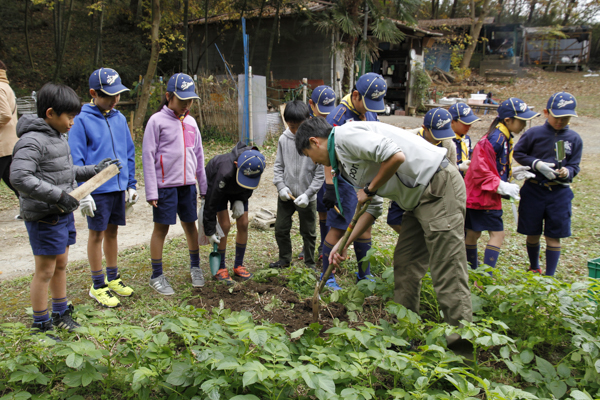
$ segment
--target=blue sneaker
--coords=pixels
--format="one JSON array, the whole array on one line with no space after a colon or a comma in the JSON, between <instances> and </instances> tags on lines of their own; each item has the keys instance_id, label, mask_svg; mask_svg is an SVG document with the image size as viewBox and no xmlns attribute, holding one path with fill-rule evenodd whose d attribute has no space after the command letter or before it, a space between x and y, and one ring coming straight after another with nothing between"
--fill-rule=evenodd
<instances>
[{"instance_id":1,"label":"blue sneaker","mask_svg":"<svg viewBox=\"0 0 600 400\"><path fill-rule=\"evenodd\" d=\"M332 274L327 281L326 280L325 286L332 290L336 291L342 289L337 283L333 274ZM322 273L320 278L322 279L323 275Z\"/></svg>"},{"instance_id":2,"label":"blue sneaker","mask_svg":"<svg viewBox=\"0 0 600 400\"><path fill-rule=\"evenodd\" d=\"M357 283L362 280L367 280L371 282L375 282L375 281L372 276L373 275L368 274L361 278L358 272L356 272L356 283Z\"/></svg>"}]
</instances>

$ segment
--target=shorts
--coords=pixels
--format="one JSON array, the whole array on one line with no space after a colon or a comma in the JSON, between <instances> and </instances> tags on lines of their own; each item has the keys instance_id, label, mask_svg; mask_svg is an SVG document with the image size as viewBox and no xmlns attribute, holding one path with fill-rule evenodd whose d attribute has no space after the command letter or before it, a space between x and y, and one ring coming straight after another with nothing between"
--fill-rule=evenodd
<instances>
[{"instance_id":1,"label":"shorts","mask_svg":"<svg viewBox=\"0 0 600 400\"><path fill-rule=\"evenodd\" d=\"M31 247L35 256L46 256L61 255L65 253L67 247L76 243L76 232L73 213L66 214L53 214L36 221L25 221Z\"/></svg>"},{"instance_id":2,"label":"shorts","mask_svg":"<svg viewBox=\"0 0 600 400\"><path fill-rule=\"evenodd\" d=\"M233 205L234 202L239 200L224 198L217 203L216 210L218 212L222 211L227 210L227 205L229 202L230 206L230 210L232 209ZM244 211L247 212L248 210L248 201L246 200L247 201L242 201L244 207Z\"/></svg>"},{"instance_id":3,"label":"shorts","mask_svg":"<svg viewBox=\"0 0 600 400\"><path fill-rule=\"evenodd\" d=\"M95 217L87 217L88 229L101 232L106 230L108 224L119 225L126 225L125 208L125 191L119 191L110 193L94 194L92 196L96 205L96 211L94 211Z\"/></svg>"},{"instance_id":4,"label":"shorts","mask_svg":"<svg viewBox=\"0 0 600 400\"><path fill-rule=\"evenodd\" d=\"M354 215L358 201L355 189L348 183L342 179L339 179L338 189L344 215L342 216L332 207L327 213L327 226L331 228L336 228L342 230L346 230L350 223Z\"/></svg>"},{"instance_id":5,"label":"shorts","mask_svg":"<svg viewBox=\"0 0 600 400\"><path fill-rule=\"evenodd\" d=\"M405 212L395 201L391 201L389 206L387 218L387 224L390 225L401 225L402 223L402 219Z\"/></svg>"},{"instance_id":6,"label":"shorts","mask_svg":"<svg viewBox=\"0 0 600 400\"><path fill-rule=\"evenodd\" d=\"M187 185L183 186L166 188L159 188L158 191L159 198L157 203L157 207L153 207L153 222L168 225L172 225L176 224L177 214L181 222L195 222L197 219L197 192L196 185Z\"/></svg>"},{"instance_id":7,"label":"shorts","mask_svg":"<svg viewBox=\"0 0 600 400\"><path fill-rule=\"evenodd\" d=\"M465 228L476 232L489 231L504 231L502 216L504 211L500 210L480 210L467 208L466 215Z\"/></svg>"},{"instance_id":8,"label":"shorts","mask_svg":"<svg viewBox=\"0 0 600 400\"><path fill-rule=\"evenodd\" d=\"M328 212L328 210L323 202L323 198L325 191L325 184L324 182L322 186L320 189L317 193L316 208L317 212Z\"/></svg>"},{"instance_id":9,"label":"shorts","mask_svg":"<svg viewBox=\"0 0 600 400\"><path fill-rule=\"evenodd\" d=\"M568 187L557 185L553 185L549 187L536 184L526 181L522 187L520 192L521 198L519 205L519 215L517 232L526 235L541 235L542 231L545 236L556 239L570 237L571 233L572 200L574 196L572 190Z\"/></svg>"}]
</instances>

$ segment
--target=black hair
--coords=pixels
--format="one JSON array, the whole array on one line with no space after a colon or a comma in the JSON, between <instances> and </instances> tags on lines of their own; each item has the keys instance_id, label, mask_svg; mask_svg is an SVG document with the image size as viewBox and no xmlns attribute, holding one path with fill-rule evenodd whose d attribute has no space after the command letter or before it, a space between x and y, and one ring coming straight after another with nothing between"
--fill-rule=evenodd
<instances>
[{"instance_id":1,"label":"black hair","mask_svg":"<svg viewBox=\"0 0 600 400\"><path fill-rule=\"evenodd\" d=\"M96 93L98 97L103 98L110 97L114 95L110 95L106 93L101 90L95 90Z\"/></svg>"},{"instance_id":2,"label":"black hair","mask_svg":"<svg viewBox=\"0 0 600 400\"><path fill-rule=\"evenodd\" d=\"M173 98L174 94L173 92L165 92L165 93L162 97L162 99L158 107L155 112L156 113L161 111L165 105L169 106L168 105L171 99ZM167 99L167 94L169 95Z\"/></svg>"},{"instance_id":3,"label":"black hair","mask_svg":"<svg viewBox=\"0 0 600 400\"><path fill-rule=\"evenodd\" d=\"M314 117L304 121L299 127L295 136L295 143L297 151L300 155L304 155L303 150L310 148L310 137L328 138L333 127L322 117Z\"/></svg>"},{"instance_id":4,"label":"black hair","mask_svg":"<svg viewBox=\"0 0 600 400\"><path fill-rule=\"evenodd\" d=\"M46 118L46 112L50 107L58 116L64 113L77 114L81 111L81 101L79 97L73 89L63 84L47 83L37 92L37 115L41 118Z\"/></svg>"},{"instance_id":5,"label":"black hair","mask_svg":"<svg viewBox=\"0 0 600 400\"><path fill-rule=\"evenodd\" d=\"M498 116L492 121L492 122L488 130L484 136L486 136L490 134L495 130L498 123L501 123L506 126L505 121ZM512 120L515 118L513 117L509 118Z\"/></svg>"},{"instance_id":6,"label":"black hair","mask_svg":"<svg viewBox=\"0 0 600 400\"><path fill-rule=\"evenodd\" d=\"M299 100L295 100L287 103L284 113L284 120L288 123L301 123L310 117L309 109L307 105L303 102Z\"/></svg>"}]
</instances>

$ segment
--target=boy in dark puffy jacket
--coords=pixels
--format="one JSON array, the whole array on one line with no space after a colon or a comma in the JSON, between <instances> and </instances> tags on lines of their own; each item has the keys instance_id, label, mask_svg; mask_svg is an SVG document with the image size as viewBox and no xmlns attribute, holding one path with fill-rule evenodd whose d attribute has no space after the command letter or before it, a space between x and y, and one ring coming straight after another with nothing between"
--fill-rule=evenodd
<instances>
[{"instance_id":1,"label":"boy in dark puffy jacket","mask_svg":"<svg viewBox=\"0 0 600 400\"><path fill-rule=\"evenodd\" d=\"M84 181L92 177L112 163L110 158L105 159L96 165L74 166L72 160L68 143L63 135L69 131L81 107L79 98L73 90L67 86L48 83L37 94L37 117L30 115L22 116L17 125L17 135L19 139L14 148L10 179L12 184L20 193L20 215L24 218L35 260L35 271L30 288L34 322L32 328L41 333L52 331L54 326L72 331L80 325L72 319L73 305L67 305L66 290L66 268L69 246L75 243L76 234L73 213L79 206L78 200L68 194L77 187L77 181ZM52 311L51 318L48 312L48 287L52 293Z\"/></svg>"}]
</instances>

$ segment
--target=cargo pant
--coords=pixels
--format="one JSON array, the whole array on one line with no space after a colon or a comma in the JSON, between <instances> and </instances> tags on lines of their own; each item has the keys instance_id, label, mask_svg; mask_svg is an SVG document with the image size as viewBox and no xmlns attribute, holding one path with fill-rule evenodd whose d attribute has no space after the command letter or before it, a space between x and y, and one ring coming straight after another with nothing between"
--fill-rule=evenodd
<instances>
[{"instance_id":1,"label":"cargo pant","mask_svg":"<svg viewBox=\"0 0 600 400\"><path fill-rule=\"evenodd\" d=\"M466 210L466 192L464 182L457 168L450 164L442 168L433 176L418 205L414 210L404 212L402 227L394 253L394 272L395 282L394 301L417 313L419 313L421 281L429 268L433 284L444 319L450 325L458 326L461 320L472 321L472 308L470 292L468 285L468 269L464 241L464 222Z\"/></svg>"},{"instance_id":2,"label":"cargo pant","mask_svg":"<svg viewBox=\"0 0 600 400\"><path fill-rule=\"evenodd\" d=\"M279 260L286 264L290 264L292 257L292 244L290 234L293 222L292 218L294 213L298 211L300 233L303 239L304 249L304 261L307 266L311 267L315 267L314 253L315 255L316 229L316 200L310 202L306 208L300 208L291 200L283 201L278 197L277 214L275 224L275 236L279 249Z\"/></svg>"}]
</instances>

